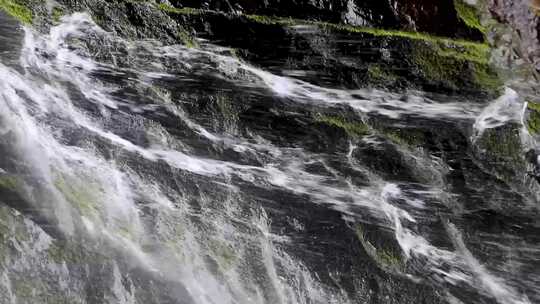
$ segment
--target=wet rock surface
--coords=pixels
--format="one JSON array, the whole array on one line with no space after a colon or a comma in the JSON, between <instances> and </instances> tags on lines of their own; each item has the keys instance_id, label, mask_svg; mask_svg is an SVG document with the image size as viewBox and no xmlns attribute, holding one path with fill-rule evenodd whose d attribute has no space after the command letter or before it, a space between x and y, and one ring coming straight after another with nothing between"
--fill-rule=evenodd
<instances>
[{"instance_id":1,"label":"wet rock surface","mask_svg":"<svg viewBox=\"0 0 540 304\"><path fill-rule=\"evenodd\" d=\"M36 115L37 126L46 125L63 151L87 151L96 163L84 164L85 155L51 164L57 172L49 173L31 159L18 158L21 133L2 132L0 190L2 206L2 270L7 274L0 298L25 303L206 303L205 296L228 303L414 303L532 303L540 298L536 285L538 260L530 253L537 249L539 226L535 151L520 121L512 117L496 125L504 106L484 115L486 106L504 92L501 78L479 20L483 12L459 1L208 1L59 1L47 4L31 0L17 2L32 11L34 27L44 35L78 11L84 11L113 38L96 29L84 18L69 25L87 29L65 42L75 53L98 63L88 74L91 91L40 66L29 65L54 86L66 85L66 97L60 96L84 115L72 121L63 119L72 113ZM498 20L523 32L519 45L534 63L533 17L515 4L501 1L487 4ZM76 226L64 237L64 223L39 207L58 201L66 201ZM127 215L141 222L114 222L125 214L100 205L118 199L138 211ZM38 59L68 74L71 64L48 62L56 53L38 53ZM0 29L2 39L17 26L4 15L8 25ZM122 196L117 178L128 184L133 194ZM16 98L6 93L0 98L15 109ZM155 206L166 201L176 212L165 212ZM158 149L184 153L172 158ZM18 58L9 50L2 63ZM190 286L190 276L204 283ZM208 288L201 297L194 286ZM19 88L32 101L29 88ZM37 150L50 143L38 140ZM10 129L12 121L0 121ZM107 100L105 107L95 100ZM112 171L112 177L98 175Z\"/></svg>"},{"instance_id":2,"label":"wet rock surface","mask_svg":"<svg viewBox=\"0 0 540 304\"><path fill-rule=\"evenodd\" d=\"M356 1L352 0L312 1L268 1L264 2L242 1L183 1L170 1L176 7L188 7L221 11L227 13L240 13L314 20L337 23L344 23L354 25L360 25L390 29L408 29L426 33L455 38L462 38L474 40L483 40L482 35L476 29L472 29L460 19L454 6L454 2L449 0L435 2L431 1Z\"/></svg>"}]
</instances>

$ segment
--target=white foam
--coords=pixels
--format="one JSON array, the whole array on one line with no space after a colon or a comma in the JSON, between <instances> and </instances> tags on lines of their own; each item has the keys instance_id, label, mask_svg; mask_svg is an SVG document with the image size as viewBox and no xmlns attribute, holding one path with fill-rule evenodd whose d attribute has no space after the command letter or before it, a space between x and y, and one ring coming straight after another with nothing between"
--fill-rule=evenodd
<instances>
[{"instance_id":1,"label":"white foam","mask_svg":"<svg viewBox=\"0 0 540 304\"><path fill-rule=\"evenodd\" d=\"M507 87L504 94L484 108L476 120L473 126L474 132L473 141L481 136L485 130L498 127L506 124L512 122L520 123L522 119L523 102L517 93L513 90Z\"/></svg>"},{"instance_id":2,"label":"white foam","mask_svg":"<svg viewBox=\"0 0 540 304\"><path fill-rule=\"evenodd\" d=\"M98 106L102 117L107 118L118 109L118 102L111 96L117 89L113 86L97 82L91 73L103 67L69 44L71 39L85 39L95 36L105 39L118 39L98 28L85 13L62 17L62 24L52 28L51 33L45 37L27 28L21 59L25 74L0 64L0 117L6 126L5 135L12 131L17 139L17 147L28 166L40 174L46 188L50 190L51 199L43 201L64 212L55 212L67 233L84 230L95 240L106 242L126 255L126 261L184 286L196 303L266 303L268 294L273 293L278 301L284 303L303 303L312 299L328 303L327 299L335 299L331 291L324 290L304 267L284 253L278 253L268 238L268 224L265 219L244 224L251 226L260 224L265 227L260 233L244 236L236 231L215 235L202 230L197 221L191 220L190 208L182 199L184 194L171 189L170 185L156 183L114 159L105 159L93 145L92 139L97 138L116 149L127 152L150 162L164 161L172 167L202 176L222 177L224 185L229 177L236 176L246 181L267 185L272 182L271 169L242 165L190 155L185 151L173 150L166 146L167 140L157 141L149 148L144 148L107 129L100 119L78 107L71 98L68 90L79 90L85 98L77 102L91 102ZM233 265L217 274L208 266L207 257L221 259L219 250L212 247L218 241L234 249L234 254L242 254L243 248L258 246L262 254L253 258L263 260L271 290L259 291L267 285L254 278L247 280L242 267ZM243 152L260 149L273 155L281 154L280 150L257 143L249 143L214 135L190 120L180 112L176 112L191 128L212 141L223 141ZM132 303L135 297L119 283L120 271L116 264L112 270L114 280L112 288L114 300L120 303ZM145 227L138 200L153 208L160 222L157 228L162 234L150 233ZM77 147L62 142L63 131L83 132L90 142ZM224 229L234 227L223 218L215 218L204 222L209 227ZM303 285L291 288L281 276L287 271ZM228 73L235 73L235 67L224 63L218 67ZM158 75L132 70L143 78ZM227 239L227 233L241 239L234 243ZM201 203L216 204L206 201L202 192ZM148 250L145 246L150 242L154 249ZM176 226L184 229L180 236ZM234 186L225 189L234 193ZM235 223L240 219L235 217L231 220ZM155 239L168 236L160 242Z\"/></svg>"}]
</instances>

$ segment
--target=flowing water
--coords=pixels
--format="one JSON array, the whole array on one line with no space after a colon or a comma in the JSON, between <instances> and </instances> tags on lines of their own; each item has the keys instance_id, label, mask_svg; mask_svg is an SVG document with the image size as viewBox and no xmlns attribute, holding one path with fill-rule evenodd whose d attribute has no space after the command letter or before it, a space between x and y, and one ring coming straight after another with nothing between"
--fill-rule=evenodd
<instances>
[{"instance_id":1,"label":"flowing water","mask_svg":"<svg viewBox=\"0 0 540 304\"><path fill-rule=\"evenodd\" d=\"M376 227L394 239L396 258L390 255L378 270L412 284L426 284L451 303L532 303L540 301L540 226L535 218L510 218L508 231L494 231L481 225L472 227L472 208L460 205L460 193L444 180L453 170L439 158L420 149L398 146L374 135L350 140L348 150L333 154L307 149L276 133L254 112L249 120L257 127L240 128L234 107L220 99L214 101L229 118L195 113L192 92L229 92L241 94L246 107L276 107L300 117L302 107L324 111L350 106L363 121L375 115L396 125L435 122L438 127L464 130L471 145L488 129L512 123L521 124L524 101L511 89L494 102L482 104L419 92L395 93L373 89L345 90L320 87L294 78L273 74L236 59L232 51L201 40L199 48L162 44L153 40L128 41L100 29L85 13L67 16L45 36L1 17L0 102L1 183L15 189L4 193L0 303L367 303L369 283L351 276L352 267L339 259L355 234L362 240L355 243L375 262L381 255L358 227ZM391 178L357 155L368 149L374 154L389 148L406 161L417 178ZM533 203L519 195L525 213L534 210ZM525 128L521 128L521 138L534 146Z\"/></svg>"}]
</instances>

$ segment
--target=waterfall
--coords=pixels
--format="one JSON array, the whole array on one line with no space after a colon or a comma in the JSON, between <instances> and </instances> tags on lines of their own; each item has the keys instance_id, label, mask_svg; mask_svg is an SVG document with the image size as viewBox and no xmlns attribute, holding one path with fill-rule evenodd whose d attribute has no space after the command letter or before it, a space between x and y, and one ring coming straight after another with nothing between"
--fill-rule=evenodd
<instances>
[{"instance_id":1,"label":"waterfall","mask_svg":"<svg viewBox=\"0 0 540 304\"><path fill-rule=\"evenodd\" d=\"M247 96L242 103L280 103L297 118L302 116L299 106L327 111L350 107L362 122L376 115L394 123L436 121L444 128L464 128L475 135L467 139L473 144L484 131L511 122L520 124L524 101L511 90L488 105L413 90L399 93L373 89L349 90L323 87L292 77L276 75L234 57L229 50L201 40L201 48L165 44L152 40L129 40L101 29L85 12L66 16L45 35L25 26L17 62L0 59L0 146L3 156L0 166L2 252L0 303L53 303L55 298L70 303L355 303L369 300L369 293L360 295L369 283L352 279L345 271L363 267L340 265L340 249L329 241L353 236L359 251L379 270L409 284L428 284L456 302L462 293L500 303L532 303L527 294L540 277L527 267L508 275L505 270L525 264L538 265L539 244L532 238L486 232L474 241L485 247L496 246L509 257L507 264L498 268L483 264L468 247L460 220L453 217L459 193L447 185L444 175L452 170L439 159L414 146L401 146L374 129L371 137L349 140L350 148L337 156L311 150L296 144L280 144L281 137L270 139L264 126L240 129L234 101L216 98L213 102L224 116L195 116L191 92L240 92ZM356 156L367 151L391 151L406 161L413 180L390 178ZM393 238L392 251L381 250L364 227L377 227ZM315 226L324 214L337 222L327 228L350 233L346 235L318 236Z\"/></svg>"}]
</instances>

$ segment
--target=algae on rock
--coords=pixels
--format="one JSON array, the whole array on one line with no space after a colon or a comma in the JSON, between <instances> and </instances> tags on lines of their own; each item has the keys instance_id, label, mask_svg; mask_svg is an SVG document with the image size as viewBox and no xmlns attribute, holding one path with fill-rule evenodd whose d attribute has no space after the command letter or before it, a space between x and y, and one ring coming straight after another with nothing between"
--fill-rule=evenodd
<instances>
[{"instance_id":1,"label":"algae on rock","mask_svg":"<svg viewBox=\"0 0 540 304\"><path fill-rule=\"evenodd\" d=\"M367 71L369 79L375 82L378 82L386 84L391 83L397 81L398 77L391 72L386 68L381 66L381 65L374 64L369 66Z\"/></svg>"},{"instance_id":2,"label":"algae on rock","mask_svg":"<svg viewBox=\"0 0 540 304\"><path fill-rule=\"evenodd\" d=\"M219 11L194 8L176 8L166 5L159 5L159 9L173 15L185 26L194 26L203 38L216 40L225 46L239 49L246 48L244 53L249 54L247 61L267 57L275 51L260 46L273 45L279 49L283 67L292 66L302 69L320 68L321 72L332 75L340 85L345 84L351 87L367 86L372 85L390 88L402 89L408 87L469 95L494 96L498 94L501 82L496 71L490 67L490 45L483 43L435 36L424 33L364 27L309 20L249 14L230 14ZM368 55L360 61L350 61L350 53L355 51L340 43L342 37L362 41L369 47L378 49L377 55ZM221 29L228 24L242 35L254 35L254 39L261 41L256 44L239 42L238 37ZM311 46L299 57L297 44L301 39ZM295 31L296 26L311 26L315 31ZM319 44L311 45L313 38L329 42L321 48ZM389 50L390 57L384 55L384 49ZM276 39L283 46L275 46ZM333 50L331 56L327 55L329 49ZM274 33L272 38L268 37L269 32ZM280 41L279 35L284 35Z\"/></svg>"},{"instance_id":3,"label":"algae on rock","mask_svg":"<svg viewBox=\"0 0 540 304\"><path fill-rule=\"evenodd\" d=\"M478 13L474 7L466 3L462 0L454 0L454 6L456 10L458 16L465 24L471 28L476 29L485 34L487 30L480 22Z\"/></svg>"},{"instance_id":4,"label":"algae on rock","mask_svg":"<svg viewBox=\"0 0 540 304\"><path fill-rule=\"evenodd\" d=\"M360 121L351 121L341 116L336 116L322 115L320 114L315 116L315 121L339 128L344 130L350 137L354 138L361 137L369 133L369 127L364 123Z\"/></svg>"},{"instance_id":5,"label":"algae on rock","mask_svg":"<svg viewBox=\"0 0 540 304\"><path fill-rule=\"evenodd\" d=\"M362 246L366 252L381 269L387 272L392 273L400 273L404 272L406 266L406 262L403 257L392 249L382 248L376 248L366 237L362 225L358 224L356 226L356 234Z\"/></svg>"},{"instance_id":6,"label":"algae on rock","mask_svg":"<svg viewBox=\"0 0 540 304\"><path fill-rule=\"evenodd\" d=\"M59 23L64 14L64 12L62 8L60 7L54 7L52 11L52 19L54 23Z\"/></svg>"},{"instance_id":7,"label":"algae on rock","mask_svg":"<svg viewBox=\"0 0 540 304\"><path fill-rule=\"evenodd\" d=\"M527 107L529 111L528 120L527 118L526 125L528 130L531 135L536 135L540 133L540 104L531 102L527 102Z\"/></svg>"},{"instance_id":8,"label":"algae on rock","mask_svg":"<svg viewBox=\"0 0 540 304\"><path fill-rule=\"evenodd\" d=\"M6 190L14 191L18 191L21 185L21 183L19 179L13 176L0 176L0 188L2 188Z\"/></svg>"},{"instance_id":9,"label":"algae on rock","mask_svg":"<svg viewBox=\"0 0 540 304\"><path fill-rule=\"evenodd\" d=\"M98 185L92 184L92 183L84 185L78 184L73 181L66 180L65 177L60 175L54 180L54 184L57 190L63 195L65 199L83 215L95 215L99 213L99 206L97 203L97 196L99 192Z\"/></svg>"},{"instance_id":10,"label":"algae on rock","mask_svg":"<svg viewBox=\"0 0 540 304\"><path fill-rule=\"evenodd\" d=\"M33 14L31 10L19 1L15 0L0 0L0 9L2 9L9 14L20 21L25 24L32 24L33 20Z\"/></svg>"}]
</instances>

